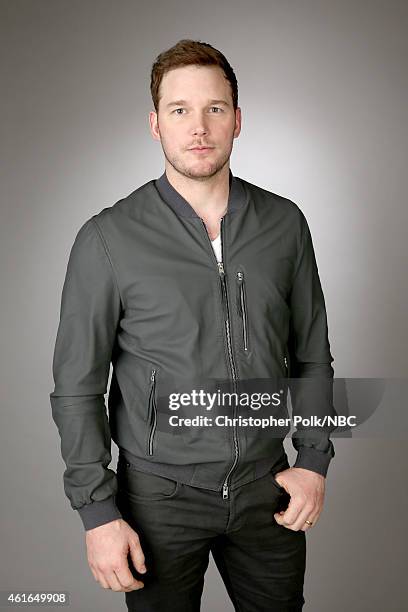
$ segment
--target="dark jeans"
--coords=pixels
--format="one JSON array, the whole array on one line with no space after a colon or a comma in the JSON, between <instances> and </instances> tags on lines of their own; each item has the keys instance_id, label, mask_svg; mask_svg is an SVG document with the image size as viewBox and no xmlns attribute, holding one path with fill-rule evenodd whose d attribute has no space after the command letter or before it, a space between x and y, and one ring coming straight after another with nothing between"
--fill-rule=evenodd
<instances>
[{"instance_id":1,"label":"dark jeans","mask_svg":"<svg viewBox=\"0 0 408 612\"><path fill-rule=\"evenodd\" d=\"M124 518L138 534L145 557L147 572L143 576L135 570L129 554L128 559L132 574L144 582L144 588L124 594L128 610L132 612L199 612L204 579L211 552L236 612L300 612L304 603L303 592L306 552L305 532L291 530L277 524L273 516L274 512L287 507L289 496L277 483L271 473L230 492L230 498L224 500L221 493L189 486L167 478L139 471L120 457L117 469L118 485L117 504Z\"/></svg>"}]
</instances>

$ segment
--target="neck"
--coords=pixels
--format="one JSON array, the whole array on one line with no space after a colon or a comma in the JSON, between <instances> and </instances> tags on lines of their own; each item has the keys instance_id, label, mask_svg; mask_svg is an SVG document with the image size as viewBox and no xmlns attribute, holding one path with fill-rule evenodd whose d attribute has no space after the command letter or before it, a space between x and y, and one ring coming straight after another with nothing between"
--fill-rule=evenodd
<instances>
[{"instance_id":1,"label":"neck","mask_svg":"<svg viewBox=\"0 0 408 612\"><path fill-rule=\"evenodd\" d=\"M166 163L165 171L167 178L170 183L184 198L188 202L198 215L203 218L216 217L221 217L226 212L229 195L229 165L225 165L222 169L213 176L202 179L187 177L178 172L170 165Z\"/></svg>"}]
</instances>

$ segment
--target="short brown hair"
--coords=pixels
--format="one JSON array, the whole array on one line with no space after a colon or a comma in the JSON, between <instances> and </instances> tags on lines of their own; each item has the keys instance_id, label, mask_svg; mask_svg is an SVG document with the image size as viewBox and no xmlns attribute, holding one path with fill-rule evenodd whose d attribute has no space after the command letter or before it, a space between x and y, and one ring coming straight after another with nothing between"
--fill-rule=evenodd
<instances>
[{"instance_id":1,"label":"short brown hair","mask_svg":"<svg viewBox=\"0 0 408 612\"><path fill-rule=\"evenodd\" d=\"M223 71L230 84L232 92L233 107L236 111L238 104L238 84L233 70L226 58L221 52L209 44L198 40L185 39L181 39L172 47L158 55L155 60L152 67L150 89L155 111L158 112L160 97L159 90L162 79L166 72L174 68L190 65L208 66L219 66Z\"/></svg>"}]
</instances>

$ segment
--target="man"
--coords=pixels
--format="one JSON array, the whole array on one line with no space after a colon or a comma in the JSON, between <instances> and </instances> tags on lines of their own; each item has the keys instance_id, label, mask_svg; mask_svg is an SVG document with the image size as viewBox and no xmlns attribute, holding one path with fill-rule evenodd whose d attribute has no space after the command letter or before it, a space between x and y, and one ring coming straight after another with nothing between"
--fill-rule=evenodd
<instances>
[{"instance_id":1,"label":"man","mask_svg":"<svg viewBox=\"0 0 408 612\"><path fill-rule=\"evenodd\" d=\"M236 393L241 381L333 378L324 300L307 223L297 204L232 175L229 164L233 141L241 132L241 119L236 78L226 58L209 44L184 39L157 57L151 74L151 91L155 108L149 115L152 137L160 142L165 158L165 174L88 219L78 232L70 256L61 301L61 313L53 364L55 387L51 395L52 413L61 437L65 492L84 523L89 567L103 588L124 592L129 611L199 610L205 572L211 551L236 611L283 612L302 610L306 531L316 524L322 510L327 470L335 451L327 433L299 431L292 441L299 454L293 467L289 467L282 437L259 428L210 426L170 427L170 413L159 405L167 382L225 380ZM306 414L307 395L301 387L292 397L294 412ZM111 437L119 447L117 473L107 468L111 460ZM213 408L226 417L243 416L236 404L231 408ZM113 366L108 402L109 423L104 400L111 361Z\"/></svg>"}]
</instances>

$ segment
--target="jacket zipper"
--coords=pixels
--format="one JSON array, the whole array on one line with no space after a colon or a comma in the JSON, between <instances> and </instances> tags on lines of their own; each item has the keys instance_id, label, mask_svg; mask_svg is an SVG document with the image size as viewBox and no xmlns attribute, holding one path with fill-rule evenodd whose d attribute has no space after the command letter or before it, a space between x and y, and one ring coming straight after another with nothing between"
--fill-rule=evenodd
<instances>
[{"instance_id":1,"label":"jacket zipper","mask_svg":"<svg viewBox=\"0 0 408 612\"><path fill-rule=\"evenodd\" d=\"M237 377L233 354L232 350L231 335L230 318L228 302L228 292L225 278L226 274L224 267L224 252L223 227L224 217L222 217L220 225L221 245L221 257L222 261L218 262L212 246L210 238L206 227L204 221L200 219L203 225L207 237L210 244L210 248L212 255L216 262L220 279L222 296L223 296L223 304L224 320L226 335L229 360L233 383L234 392L236 393L236 381ZM229 479L239 459L239 445L236 428L234 424L233 429L234 450L235 452L234 460L225 477L222 488L222 495L223 499L228 499L229 495ZM233 418L236 418L236 407L234 406Z\"/></svg>"},{"instance_id":2,"label":"jacket zipper","mask_svg":"<svg viewBox=\"0 0 408 612\"><path fill-rule=\"evenodd\" d=\"M242 318L243 326L243 345L244 351L248 351L248 319L246 303L244 273L241 271L237 271L238 297L238 309L239 313Z\"/></svg>"},{"instance_id":3,"label":"jacket zipper","mask_svg":"<svg viewBox=\"0 0 408 612\"><path fill-rule=\"evenodd\" d=\"M153 455L153 441L156 428L157 421L156 406L155 397L156 375L156 370L152 369L150 378L151 382L151 388L149 398L149 413L151 416L151 422L148 440L148 455Z\"/></svg>"},{"instance_id":4,"label":"jacket zipper","mask_svg":"<svg viewBox=\"0 0 408 612\"><path fill-rule=\"evenodd\" d=\"M284 356L284 360L286 372L286 377L288 377L289 371L288 365L288 361L286 356Z\"/></svg>"}]
</instances>

